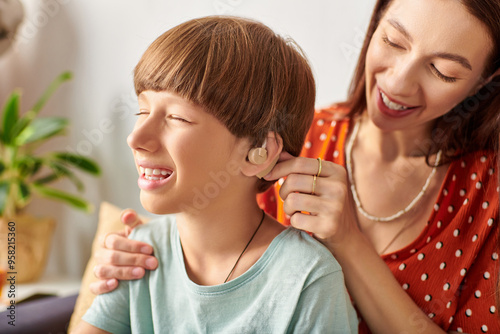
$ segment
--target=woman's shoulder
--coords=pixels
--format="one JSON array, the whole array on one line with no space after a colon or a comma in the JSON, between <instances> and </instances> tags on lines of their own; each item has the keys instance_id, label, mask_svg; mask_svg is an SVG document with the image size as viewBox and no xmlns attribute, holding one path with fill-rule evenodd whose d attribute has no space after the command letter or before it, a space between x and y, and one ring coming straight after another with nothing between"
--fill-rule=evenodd
<instances>
[{"instance_id":1,"label":"woman's shoulder","mask_svg":"<svg viewBox=\"0 0 500 334\"><path fill-rule=\"evenodd\" d=\"M336 103L328 106L319 108L315 110L314 120L323 119L330 122L335 121L337 122L348 121L349 119L348 115L350 110L348 107L340 103Z\"/></svg>"},{"instance_id":2,"label":"woman's shoulder","mask_svg":"<svg viewBox=\"0 0 500 334\"><path fill-rule=\"evenodd\" d=\"M477 187L481 186L477 182L491 181L491 184L497 183L498 178L497 155L493 150L479 150L477 151L471 152L457 158L452 163L450 167L450 173L452 178L463 178L475 181L472 185Z\"/></svg>"},{"instance_id":3,"label":"woman's shoulder","mask_svg":"<svg viewBox=\"0 0 500 334\"><path fill-rule=\"evenodd\" d=\"M301 156L319 158L330 160L333 158L326 155L333 152L338 156L342 156L344 142L349 130L351 120L349 116L349 108L339 104L335 104L328 107L316 110L313 122L307 135Z\"/></svg>"}]
</instances>

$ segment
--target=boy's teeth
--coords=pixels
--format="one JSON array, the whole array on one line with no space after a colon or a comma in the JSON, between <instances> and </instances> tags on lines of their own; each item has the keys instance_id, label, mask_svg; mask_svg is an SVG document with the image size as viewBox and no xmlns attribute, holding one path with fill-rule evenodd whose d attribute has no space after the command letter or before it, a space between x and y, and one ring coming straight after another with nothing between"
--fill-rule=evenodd
<instances>
[{"instance_id":1,"label":"boy's teeth","mask_svg":"<svg viewBox=\"0 0 500 334\"><path fill-rule=\"evenodd\" d=\"M409 108L407 107L393 102L382 92L380 92L382 99L385 105L389 108L393 110L405 110Z\"/></svg>"},{"instance_id":2,"label":"boy's teeth","mask_svg":"<svg viewBox=\"0 0 500 334\"><path fill-rule=\"evenodd\" d=\"M145 168L141 166L139 166L139 170L142 176L142 173L147 180L161 180L166 178L172 174L172 172L164 169L160 169L156 168L155 169L151 168Z\"/></svg>"}]
</instances>

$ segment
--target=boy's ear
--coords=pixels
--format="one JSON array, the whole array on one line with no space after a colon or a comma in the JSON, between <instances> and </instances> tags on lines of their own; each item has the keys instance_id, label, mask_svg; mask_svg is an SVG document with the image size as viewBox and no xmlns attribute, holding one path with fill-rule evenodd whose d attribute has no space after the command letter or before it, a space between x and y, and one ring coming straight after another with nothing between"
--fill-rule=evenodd
<instances>
[{"instance_id":1,"label":"boy's ear","mask_svg":"<svg viewBox=\"0 0 500 334\"><path fill-rule=\"evenodd\" d=\"M265 141L262 147L252 147L249 151L245 162L240 169L242 173L247 176L256 176L261 178L269 173L277 162L280 154L283 148L283 141L280 135L270 131L267 136Z\"/></svg>"}]
</instances>

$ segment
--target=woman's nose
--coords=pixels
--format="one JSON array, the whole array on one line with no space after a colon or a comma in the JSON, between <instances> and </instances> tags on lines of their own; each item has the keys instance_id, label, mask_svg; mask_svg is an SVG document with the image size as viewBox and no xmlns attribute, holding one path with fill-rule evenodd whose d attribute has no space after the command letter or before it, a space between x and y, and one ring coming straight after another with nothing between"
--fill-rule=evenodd
<instances>
[{"instance_id":1,"label":"woman's nose","mask_svg":"<svg viewBox=\"0 0 500 334\"><path fill-rule=\"evenodd\" d=\"M134 150L141 150L145 151L152 152L156 151L159 147L159 130L157 126L158 122L153 120L152 117L148 117L145 121L141 123L137 122L134 128L127 138L127 142L130 148Z\"/></svg>"},{"instance_id":2,"label":"woman's nose","mask_svg":"<svg viewBox=\"0 0 500 334\"><path fill-rule=\"evenodd\" d=\"M418 64L414 61L410 59L400 59L393 65L389 72L389 76L386 85L388 92L393 96L410 97L416 95L419 89L419 85Z\"/></svg>"}]
</instances>

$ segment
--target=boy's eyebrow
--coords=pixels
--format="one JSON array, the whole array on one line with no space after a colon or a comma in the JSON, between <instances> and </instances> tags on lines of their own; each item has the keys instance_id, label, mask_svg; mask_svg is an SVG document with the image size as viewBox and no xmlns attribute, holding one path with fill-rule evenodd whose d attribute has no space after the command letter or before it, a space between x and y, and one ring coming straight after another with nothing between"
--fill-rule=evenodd
<instances>
[{"instance_id":1,"label":"boy's eyebrow","mask_svg":"<svg viewBox=\"0 0 500 334\"><path fill-rule=\"evenodd\" d=\"M139 102L140 101L143 100L143 101L147 101L147 98L143 92L141 92L138 96L137 98Z\"/></svg>"},{"instance_id":2,"label":"boy's eyebrow","mask_svg":"<svg viewBox=\"0 0 500 334\"><path fill-rule=\"evenodd\" d=\"M434 58L435 57L441 58L453 61L459 64L463 67L469 70L472 70L472 67L469 61L464 57L457 54L450 53L444 52L437 52L433 53ZM390 18L386 20L390 24L404 36L410 43L414 41L412 37L404 26L398 21Z\"/></svg>"}]
</instances>

